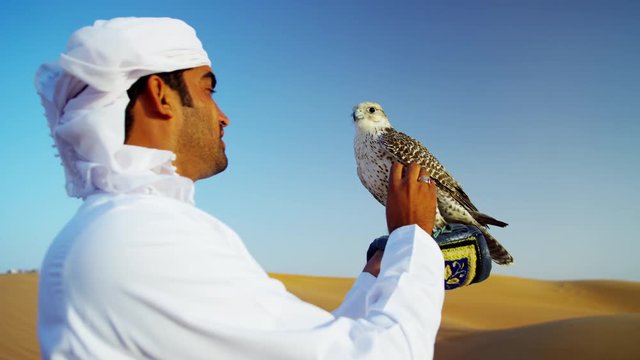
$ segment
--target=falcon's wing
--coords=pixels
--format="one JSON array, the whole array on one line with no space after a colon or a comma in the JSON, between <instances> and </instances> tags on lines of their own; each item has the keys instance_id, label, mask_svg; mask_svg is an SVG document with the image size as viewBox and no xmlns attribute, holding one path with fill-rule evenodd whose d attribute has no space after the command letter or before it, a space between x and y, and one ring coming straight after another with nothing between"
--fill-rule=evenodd
<instances>
[{"instance_id":1,"label":"falcon's wing","mask_svg":"<svg viewBox=\"0 0 640 360\"><path fill-rule=\"evenodd\" d=\"M468 196L454 178L448 173L444 167L427 149L420 141L416 140L405 134L390 128L380 137L380 142L389 155L395 160L405 165L405 166L412 162L416 162L429 172L432 179L434 179L441 189L447 192L469 211L477 212L478 210L472 203Z\"/></svg>"}]
</instances>

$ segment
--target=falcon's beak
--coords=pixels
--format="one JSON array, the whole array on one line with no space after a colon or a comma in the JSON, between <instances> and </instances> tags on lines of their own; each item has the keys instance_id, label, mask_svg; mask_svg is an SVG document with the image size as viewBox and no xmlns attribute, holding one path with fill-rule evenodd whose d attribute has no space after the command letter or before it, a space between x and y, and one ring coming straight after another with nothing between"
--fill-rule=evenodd
<instances>
[{"instance_id":1,"label":"falcon's beak","mask_svg":"<svg viewBox=\"0 0 640 360\"><path fill-rule=\"evenodd\" d=\"M352 114L353 121L355 122L362 119L364 117L364 113L359 109L356 109Z\"/></svg>"}]
</instances>

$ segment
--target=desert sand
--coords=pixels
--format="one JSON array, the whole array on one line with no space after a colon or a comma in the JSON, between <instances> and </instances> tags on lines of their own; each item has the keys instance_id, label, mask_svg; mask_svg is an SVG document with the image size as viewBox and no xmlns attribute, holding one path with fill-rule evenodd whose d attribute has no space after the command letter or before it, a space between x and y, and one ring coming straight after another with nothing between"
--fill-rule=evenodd
<instances>
[{"instance_id":1,"label":"desert sand","mask_svg":"<svg viewBox=\"0 0 640 360\"><path fill-rule=\"evenodd\" d=\"M483 283L447 292L442 322L436 346L435 359L519 359L640 359L640 283L620 281L543 281L495 275ZM39 353L35 332L37 292L37 274L0 275L0 359L38 359ZM340 303L354 279L271 274L286 285L290 291L302 299L328 310L334 309Z\"/></svg>"}]
</instances>

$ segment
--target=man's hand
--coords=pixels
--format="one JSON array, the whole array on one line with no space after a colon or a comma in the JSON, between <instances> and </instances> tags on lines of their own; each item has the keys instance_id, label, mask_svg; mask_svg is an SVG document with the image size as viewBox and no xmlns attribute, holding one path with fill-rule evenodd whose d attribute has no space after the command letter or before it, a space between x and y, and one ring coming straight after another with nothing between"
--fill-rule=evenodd
<instances>
[{"instance_id":1,"label":"man's hand","mask_svg":"<svg viewBox=\"0 0 640 360\"><path fill-rule=\"evenodd\" d=\"M393 163L390 172L388 186L388 195L386 205L386 214L388 229L389 233L398 228L407 225L416 224L431 235L434 227L437 202L436 190L436 186L433 182L429 183L419 180L420 176L429 176L417 163L411 163L406 169L401 163Z\"/></svg>"},{"instance_id":2,"label":"man's hand","mask_svg":"<svg viewBox=\"0 0 640 360\"><path fill-rule=\"evenodd\" d=\"M375 252L375 253L367 263L363 269L363 272L367 272L371 274L375 277L377 277L380 271L380 269L382 258L384 253L381 249Z\"/></svg>"}]
</instances>

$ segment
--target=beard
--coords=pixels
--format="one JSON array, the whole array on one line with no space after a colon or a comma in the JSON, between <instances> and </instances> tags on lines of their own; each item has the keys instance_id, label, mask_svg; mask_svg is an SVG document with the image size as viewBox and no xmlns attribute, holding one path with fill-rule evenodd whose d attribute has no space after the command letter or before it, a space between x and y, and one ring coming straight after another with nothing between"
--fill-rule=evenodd
<instances>
[{"instance_id":1,"label":"beard","mask_svg":"<svg viewBox=\"0 0 640 360\"><path fill-rule=\"evenodd\" d=\"M213 116L210 112L201 109L189 107L184 107L184 121L178 143L178 147L185 160L185 165L192 169L195 178L200 179L206 178L217 174L225 170L228 165L228 161L225 151L225 146L220 136L221 125Z\"/></svg>"}]
</instances>

